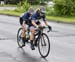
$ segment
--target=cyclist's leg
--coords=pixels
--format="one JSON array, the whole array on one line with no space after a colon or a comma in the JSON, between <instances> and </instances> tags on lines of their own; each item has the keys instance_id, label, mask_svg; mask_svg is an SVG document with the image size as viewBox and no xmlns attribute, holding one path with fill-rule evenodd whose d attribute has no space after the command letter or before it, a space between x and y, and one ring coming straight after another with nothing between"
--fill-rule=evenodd
<instances>
[{"instance_id":1,"label":"cyclist's leg","mask_svg":"<svg viewBox=\"0 0 75 62\"><path fill-rule=\"evenodd\" d=\"M36 27L32 26L30 28L31 35L30 35L31 47L32 50L35 50L33 42L34 44L33 40L34 42L34 40L35 28Z\"/></svg>"},{"instance_id":2,"label":"cyclist's leg","mask_svg":"<svg viewBox=\"0 0 75 62\"><path fill-rule=\"evenodd\" d=\"M22 31L21 35L23 43L23 46L25 46L25 44L26 38L25 40L26 34L25 36L26 28L26 24L22 24Z\"/></svg>"}]
</instances>

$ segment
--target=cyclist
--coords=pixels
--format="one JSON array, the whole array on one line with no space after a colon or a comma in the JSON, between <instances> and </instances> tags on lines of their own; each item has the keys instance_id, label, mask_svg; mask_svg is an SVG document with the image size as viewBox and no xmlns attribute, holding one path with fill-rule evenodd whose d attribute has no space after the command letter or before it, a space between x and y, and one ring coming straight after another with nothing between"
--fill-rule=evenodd
<instances>
[{"instance_id":1,"label":"cyclist","mask_svg":"<svg viewBox=\"0 0 75 62\"><path fill-rule=\"evenodd\" d=\"M30 26L31 36L30 35L31 39L30 37L31 42L31 46L32 50L35 50L34 46L33 42L34 43L33 41L34 39L35 27L38 27L36 28L41 27L44 26L40 23L39 19L43 19L43 20L46 25L46 27L47 25L50 31L52 29L50 25L49 27L47 20L46 22L46 13L45 15L46 11L45 8L43 6L38 9L36 11L31 17L31 19L32 25ZM35 42L35 46L37 46L37 42Z\"/></svg>"},{"instance_id":2,"label":"cyclist","mask_svg":"<svg viewBox=\"0 0 75 62\"><path fill-rule=\"evenodd\" d=\"M26 39L25 38L25 33L27 29L27 24L28 26L30 22L30 18L33 13L34 13L34 9L32 7L30 8L29 9L29 10L21 15L20 18L20 23L22 27L22 31L21 35L23 43L22 47L25 46Z\"/></svg>"}]
</instances>

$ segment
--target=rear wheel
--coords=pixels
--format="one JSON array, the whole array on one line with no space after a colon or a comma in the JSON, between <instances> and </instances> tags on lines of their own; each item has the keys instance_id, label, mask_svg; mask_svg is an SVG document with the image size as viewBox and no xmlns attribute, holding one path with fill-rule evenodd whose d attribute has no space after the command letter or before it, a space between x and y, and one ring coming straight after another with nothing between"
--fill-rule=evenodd
<instances>
[{"instance_id":1,"label":"rear wheel","mask_svg":"<svg viewBox=\"0 0 75 62\"><path fill-rule=\"evenodd\" d=\"M50 51L50 41L48 37L45 33L42 33L42 34L39 40L38 47L39 52L42 57L44 58L48 56Z\"/></svg>"},{"instance_id":2,"label":"rear wheel","mask_svg":"<svg viewBox=\"0 0 75 62\"><path fill-rule=\"evenodd\" d=\"M17 42L19 47L22 47L23 44L21 36L22 30L22 28L19 28L17 34Z\"/></svg>"}]
</instances>

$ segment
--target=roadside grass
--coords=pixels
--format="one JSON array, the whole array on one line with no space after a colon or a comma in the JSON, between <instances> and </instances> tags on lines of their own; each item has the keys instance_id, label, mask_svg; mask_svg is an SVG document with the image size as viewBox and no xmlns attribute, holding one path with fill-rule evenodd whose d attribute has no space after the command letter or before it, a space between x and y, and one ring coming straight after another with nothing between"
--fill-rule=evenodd
<instances>
[{"instance_id":1,"label":"roadside grass","mask_svg":"<svg viewBox=\"0 0 75 62\"><path fill-rule=\"evenodd\" d=\"M22 13L18 12L11 10L12 11L8 10L0 10L0 14L10 15L15 16L20 16L21 14Z\"/></svg>"},{"instance_id":2,"label":"roadside grass","mask_svg":"<svg viewBox=\"0 0 75 62\"><path fill-rule=\"evenodd\" d=\"M75 17L65 17L53 16L47 16L47 19L52 21L61 22L71 23L75 23Z\"/></svg>"},{"instance_id":3,"label":"roadside grass","mask_svg":"<svg viewBox=\"0 0 75 62\"><path fill-rule=\"evenodd\" d=\"M71 23L75 23L75 17L64 17L52 16L47 16L47 18L49 21L62 22ZM0 14L3 14L16 16L20 16L22 13L16 11L10 10L0 10Z\"/></svg>"}]
</instances>

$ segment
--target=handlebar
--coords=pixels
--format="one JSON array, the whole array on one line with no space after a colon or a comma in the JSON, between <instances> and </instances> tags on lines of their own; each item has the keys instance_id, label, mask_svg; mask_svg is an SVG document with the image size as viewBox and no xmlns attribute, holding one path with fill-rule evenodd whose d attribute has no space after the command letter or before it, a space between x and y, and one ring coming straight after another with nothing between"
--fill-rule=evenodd
<instances>
[{"instance_id":1,"label":"handlebar","mask_svg":"<svg viewBox=\"0 0 75 62\"><path fill-rule=\"evenodd\" d=\"M46 28L49 28L44 26L42 27L36 28L36 31L40 31ZM50 29L46 32L50 32L51 30Z\"/></svg>"}]
</instances>

